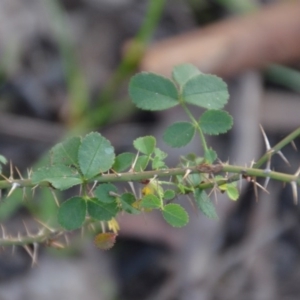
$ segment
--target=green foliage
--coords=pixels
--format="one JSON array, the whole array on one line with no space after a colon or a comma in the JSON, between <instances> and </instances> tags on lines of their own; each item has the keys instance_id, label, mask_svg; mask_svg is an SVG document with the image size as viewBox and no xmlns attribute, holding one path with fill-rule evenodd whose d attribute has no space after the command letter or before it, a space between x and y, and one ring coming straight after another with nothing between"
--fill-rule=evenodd
<instances>
[{"instance_id":1,"label":"green foliage","mask_svg":"<svg viewBox=\"0 0 300 300\"><path fill-rule=\"evenodd\" d=\"M168 109L175 106L179 104L178 99L178 92L174 83L170 80L162 76L152 73L143 72L132 77L129 84L129 94L132 100L137 107L141 109L154 111L157 110L163 110Z\"/></svg>"},{"instance_id":2,"label":"green foliage","mask_svg":"<svg viewBox=\"0 0 300 300\"><path fill-rule=\"evenodd\" d=\"M2 172L2 165L5 165L7 163L7 159L2 155L0 155L0 175Z\"/></svg>"},{"instance_id":3,"label":"green foliage","mask_svg":"<svg viewBox=\"0 0 300 300\"><path fill-rule=\"evenodd\" d=\"M179 123L175 123L167 128L164 134L163 139L166 143L172 147L181 147L185 146L193 139L195 132L195 128L192 123L186 122L177 122Z\"/></svg>"},{"instance_id":4,"label":"green foliage","mask_svg":"<svg viewBox=\"0 0 300 300\"><path fill-rule=\"evenodd\" d=\"M191 79L187 81L183 87L182 96L184 101L188 103L208 109L222 109L228 100L229 96L226 83L221 79L213 75L200 74L192 77Z\"/></svg>"},{"instance_id":5,"label":"green foliage","mask_svg":"<svg viewBox=\"0 0 300 300\"><path fill-rule=\"evenodd\" d=\"M78 164L78 152L81 142L81 138L79 137L72 137L63 142L58 144L51 149L50 154L50 161L51 165L58 165L62 164L68 166L73 166L77 168L79 167Z\"/></svg>"},{"instance_id":6,"label":"green foliage","mask_svg":"<svg viewBox=\"0 0 300 300\"><path fill-rule=\"evenodd\" d=\"M63 165L52 165L54 166L43 167L34 172L32 176L32 183L37 184L44 181L49 183L55 188L59 190L65 190L75 185L82 183L82 180L80 175L76 169Z\"/></svg>"},{"instance_id":7,"label":"green foliage","mask_svg":"<svg viewBox=\"0 0 300 300\"><path fill-rule=\"evenodd\" d=\"M105 203L111 203L115 202L115 200L116 196L111 195L113 194L116 195L117 193L117 187L112 184L108 183L103 183L105 184L101 184L95 189L94 194L96 198Z\"/></svg>"},{"instance_id":8,"label":"green foliage","mask_svg":"<svg viewBox=\"0 0 300 300\"><path fill-rule=\"evenodd\" d=\"M85 219L86 213L86 201L81 197L74 197L64 202L60 207L58 213L58 221L60 225L64 228L68 230L73 230L81 227L82 226Z\"/></svg>"},{"instance_id":9,"label":"green foliage","mask_svg":"<svg viewBox=\"0 0 300 300\"><path fill-rule=\"evenodd\" d=\"M181 227L185 226L188 222L189 221L189 217L187 213L183 207L178 204L175 204L171 203L173 204L168 204L163 207L163 209L162 213L164 218L168 223L174 227Z\"/></svg>"},{"instance_id":10,"label":"green foliage","mask_svg":"<svg viewBox=\"0 0 300 300\"><path fill-rule=\"evenodd\" d=\"M72 230L100 222L103 229L107 227L111 232L102 232L95 237L95 244L102 249L109 249L114 243L119 228L115 217L120 213L137 214L154 210L160 211L165 221L175 228L185 226L189 220L188 212L180 205L172 202L180 196L189 195L193 196L197 207L207 218L218 219L216 208L208 195L220 192L227 194L230 199L237 200L239 196L235 181L239 180L241 174L254 177L268 177L292 183L300 183L299 175L289 175L271 171L267 173L260 169L232 166L228 164L213 164L217 159L217 152L207 145L205 135L219 135L231 129L233 122L232 117L223 109L228 100L228 93L226 83L216 76L203 74L195 67L189 64L174 67L171 80L156 74L144 72L133 76L129 84L129 93L134 104L143 110L156 111L172 108L177 105L182 107L190 121L172 123L163 133L163 142L172 147L185 147L198 135L201 153L181 155L177 168L169 168L166 163L167 154L157 147L155 136L138 137L133 141L132 152L121 153L115 157L114 148L107 139L97 132L90 133L83 137L72 137L58 144L51 149L49 157L49 164L34 171L29 179L14 181L10 179L0 181L0 189L10 188L9 197L17 187L23 188L37 186L49 188L52 195L54 189L65 190L78 185L74 190L80 191L78 196L73 197L62 203L58 208L47 204L53 214L57 211L57 221L50 220L57 227L57 223L61 226L49 232L61 232L61 227L65 230ZM258 168L269 159L271 154L278 152L281 148L300 134L299 128L270 152L257 161L255 167ZM20 203L12 200L10 206L0 203L0 218L4 219L1 213L11 214L12 207L18 207ZM203 108L202 115L195 117L189 108L190 104ZM119 193L117 182L128 182L131 190ZM0 155L0 170L6 159ZM50 217L44 209L43 219ZM232 173L237 175L227 175ZM30 243L34 242L31 238Z\"/></svg>"},{"instance_id":11,"label":"green foliage","mask_svg":"<svg viewBox=\"0 0 300 300\"><path fill-rule=\"evenodd\" d=\"M98 133L92 132L84 137L78 151L78 159L80 168L83 175L85 179L89 179L95 176L100 173L104 172L110 169L113 165L115 156L114 149L109 141Z\"/></svg>"},{"instance_id":12,"label":"green foliage","mask_svg":"<svg viewBox=\"0 0 300 300\"><path fill-rule=\"evenodd\" d=\"M112 218L116 216L119 211L118 205L117 204L117 200L112 203L106 203L97 198L90 198L87 203L87 210L90 216L95 219L97 220L104 221L108 221Z\"/></svg>"},{"instance_id":13,"label":"green foliage","mask_svg":"<svg viewBox=\"0 0 300 300\"><path fill-rule=\"evenodd\" d=\"M133 163L135 158L135 154L126 152L127 153L122 153L116 156L115 161L112 167L112 169L116 172L120 172L124 171L128 169L132 166Z\"/></svg>"},{"instance_id":14,"label":"green foliage","mask_svg":"<svg viewBox=\"0 0 300 300\"><path fill-rule=\"evenodd\" d=\"M203 132L203 133L211 135L217 135L221 133L225 133L230 129L231 129L233 123L232 118L227 112L220 110L208 110L203 113L201 117L200 116L199 124Z\"/></svg>"},{"instance_id":15,"label":"green foliage","mask_svg":"<svg viewBox=\"0 0 300 300\"><path fill-rule=\"evenodd\" d=\"M201 74L201 73L198 68L190 64L182 64L184 65L180 65L176 66L173 68L172 77L177 84L178 84L181 89L187 81L193 77L197 75Z\"/></svg>"},{"instance_id":16,"label":"green foliage","mask_svg":"<svg viewBox=\"0 0 300 300\"><path fill-rule=\"evenodd\" d=\"M194 193L195 200L198 207L203 213L205 215L209 218L214 219L218 219L218 217L214 206L212 202L208 196L206 192L200 189L196 189Z\"/></svg>"},{"instance_id":17,"label":"green foliage","mask_svg":"<svg viewBox=\"0 0 300 300\"><path fill-rule=\"evenodd\" d=\"M151 155L153 152L155 148L156 144L156 139L152 136L144 136L146 137L141 137L137 139L133 142L134 147L140 152L147 155Z\"/></svg>"},{"instance_id":18,"label":"green foliage","mask_svg":"<svg viewBox=\"0 0 300 300\"><path fill-rule=\"evenodd\" d=\"M162 203L161 199L159 199L156 195L152 194L148 194L143 197L140 204L141 207L151 209L158 209L162 207Z\"/></svg>"}]
</instances>

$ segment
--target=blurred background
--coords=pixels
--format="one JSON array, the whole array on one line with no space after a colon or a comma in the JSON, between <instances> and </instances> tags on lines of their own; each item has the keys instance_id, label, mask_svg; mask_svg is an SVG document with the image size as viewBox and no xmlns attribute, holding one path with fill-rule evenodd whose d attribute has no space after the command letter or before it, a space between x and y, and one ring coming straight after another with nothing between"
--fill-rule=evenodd
<instances>
[{"instance_id":1,"label":"blurred background","mask_svg":"<svg viewBox=\"0 0 300 300\"><path fill-rule=\"evenodd\" d=\"M132 150L132 141L139 136L150 134L156 137L161 148L169 153L168 166L176 166L179 156L191 152L201 154L197 143L175 151L162 143L162 133L166 126L185 117L178 108L156 113L137 111L128 98L127 87L130 76L141 70L157 72L169 77L173 65L187 62L195 64L201 71L221 76L229 85L230 101L226 108L234 116L234 127L230 133L209 140L222 161L249 166L266 151L259 124L264 128L272 147L300 125L300 1L275 0L18 0L0 0L0 153L6 157L26 176L29 168L40 164L45 153L56 143L68 136L97 130L111 141L118 153ZM71 233L71 247L62 251L40 246L38 264L31 268L32 260L23 248L0 249L0 300L46 299L155 300L280 299L288 300L299 299L300 255L299 206L294 204L291 187L270 181L268 188L269 194L262 192L256 198L252 184L242 183L240 200L233 202L223 195L218 197L216 204L219 220L211 220L194 210L185 198L180 200L190 212L190 223L184 229L173 229L154 213L144 216L123 215L118 218L121 228L116 245L109 251L101 251L95 247L91 237L81 238L79 233ZM29 191L24 200L21 191L0 202L0 220L8 233L25 232L24 221L33 232L38 224L32 217L51 224L56 208L51 192L36 190L34 199ZM272 160L272 169L293 174L300 165L299 152L290 144L282 150L289 161L289 166L276 155ZM295 144L299 149L300 143L297 137ZM9 166L4 173L9 177Z\"/></svg>"}]
</instances>

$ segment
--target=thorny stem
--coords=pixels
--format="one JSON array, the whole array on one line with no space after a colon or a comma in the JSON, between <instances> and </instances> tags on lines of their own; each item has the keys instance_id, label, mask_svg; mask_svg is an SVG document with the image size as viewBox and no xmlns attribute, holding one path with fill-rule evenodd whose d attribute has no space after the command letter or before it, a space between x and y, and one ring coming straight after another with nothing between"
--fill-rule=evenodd
<instances>
[{"instance_id":1,"label":"thorny stem","mask_svg":"<svg viewBox=\"0 0 300 300\"><path fill-rule=\"evenodd\" d=\"M258 168L262 166L265 162L267 162L270 156L270 151L272 156L273 152L274 154L279 151L288 144L292 142L293 140L299 136L300 136L300 126L277 144L273 147L260 158L253 166L254 168Z\"/></svg>"},{"instance_id":2,"label":"thorny stem","mask_svg":"<svg viewBox=\"0 0 300 300\"><path fill-rule=\"evenodd\" d=\"M300 177L284 173L272 171L267 172L264 170L253 168L248 168L241 166L235 166L227 164L216 164L212 165L206 164L201 164L197 166L186 168L176 168L157 170L138 172L127 172L116 174L103 174L89 180L90 183L97 181L98 183L115 182L138 182L146 179L169 177L180 175L184 176L188 171L190 174L197 173L201 173L216 174L221 172L225 172L237 174L239 176L241 175L253 177L267 177L284 182L290 182L294 181L298 184L300 184ZM9 181L4 180L0 181L0 189L6 189L11 187L16 182L20 188L27 187L32 187L37 186L29 179L22 179ZM43 187L51 185L47 182L42 182L37 185ZM210 185L201 184L201 188L207 188L212 186Z\"/></svg>"}]
</instances>

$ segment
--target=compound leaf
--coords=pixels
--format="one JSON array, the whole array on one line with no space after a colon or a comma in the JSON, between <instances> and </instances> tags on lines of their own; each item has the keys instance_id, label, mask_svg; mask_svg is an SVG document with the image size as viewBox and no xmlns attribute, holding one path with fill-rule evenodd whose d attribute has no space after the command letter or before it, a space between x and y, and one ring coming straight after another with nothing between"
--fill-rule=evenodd
<instances>
[{"instance_id":1,"label":"compound leaf","mask_svg":"<svg viewBox=\"0 0 300 300\"><path fill-rule=\"evenodd\" d=\"M191 78L196 75L201 74L201 73L198 69L198 68L191 64L180 64L182 65L178 65L173 68L172 77L178 84L181 87Z\"/></svg>"}]
</instances>

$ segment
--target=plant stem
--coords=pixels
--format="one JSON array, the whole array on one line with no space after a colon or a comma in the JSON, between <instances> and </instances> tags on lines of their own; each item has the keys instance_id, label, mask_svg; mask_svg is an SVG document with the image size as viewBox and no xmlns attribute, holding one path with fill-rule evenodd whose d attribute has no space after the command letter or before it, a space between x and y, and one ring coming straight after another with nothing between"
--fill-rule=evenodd
<instances>
[{"instance_id":1,"label":"plant stem","mask_svg":"<svg viewBox=\"0 0 300 300\"><path fill-rule=\"evenodd\" d=\"M273 171L269 171L253 168L248 168L241 166L236 166L225 164L217 164L213 165L205 164L200 164L200 165L188 168L175 168L138 172L127 172L116 174L103 174L89 180L90 183L97 181L98 183L115 182L139 182L146 179L169 177L188 174L201 173L216 174L222 172L227 172L237 174L237 181L240 175L255 177L268 177L272 179L284 182L295 182L300 185L300 177L294 175ZM36 186L30 179L25 179L27 180L0 181L0 189L6 189L12 187L13 184L18 184L19 188ZM47 182L40 182L38 186L43 187L48 187L51 185ZM214 186L215 183L211 183L200 185L206 188Z\"/></svg>"},{"instance_id":2,"label":"plant stem","mask_svg":"<svg viewBox=\"0 0 300 300\"><path fill-rule=\"evenodd\" d=\"M190 119L193 123L195 127L199 134L199 137L201 141L201 144L203 148L204 153L206 153L208 150L207 144L205 138L205 137L198 123L190 111L185 104L184 101L180 101L180 103L183 108Z\"/></svg>"},{"instance_id":3,"label":"plant stem","mask_svg":"<svg viewBox=\"0 0 300 300\"><path fill-rule=\"evenodd\" d=\"M293 140L299 136L300 136L300 127L299 127L287 136L277 144L273 147L260 158L253 166L254 168L258 168L262 166L263 164L267 162L270 157L270 152L272 156L273 155L279 151L288 144L292 142Z\"/></svg>"}]
</instances>

